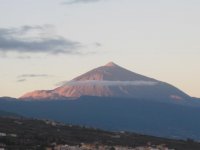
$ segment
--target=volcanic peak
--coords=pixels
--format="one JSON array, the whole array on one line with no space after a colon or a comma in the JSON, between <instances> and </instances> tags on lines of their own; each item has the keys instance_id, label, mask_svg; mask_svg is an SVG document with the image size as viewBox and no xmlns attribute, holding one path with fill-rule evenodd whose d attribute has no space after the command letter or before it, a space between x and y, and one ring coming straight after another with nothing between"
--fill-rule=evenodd
<instances>
[{"instance_id":1,"label":"volcanic peak","mask_svg":"<svg viewBox=\"0 0 200 150\"><path fill-rule=\"evenodd\" d=\"M114 67L118 66L118 65L111 61L112 62L110 62L103 66L110 67Z\"/></svg>"}]
</instances>

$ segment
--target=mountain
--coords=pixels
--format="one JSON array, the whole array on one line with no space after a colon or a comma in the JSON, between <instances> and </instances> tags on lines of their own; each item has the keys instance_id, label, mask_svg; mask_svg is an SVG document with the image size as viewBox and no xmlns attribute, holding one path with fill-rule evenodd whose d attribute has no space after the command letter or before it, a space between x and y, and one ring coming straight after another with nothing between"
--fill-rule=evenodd
<instances>
[{"instance_id":1,"label":"mountain","mask_svg":"<svg viewBox=\"0 0 200 150\"><path fill-rule=\"evenodd\" d=\"M37 91L26 94L19 99L14 99L6 97L0 99L0 110L11 112L27 117L43 119L49 119L76 125L81 125L114 131L128 131L157 136L184 139L191 138L196 140L200 140L200 120L199 116L200 112L200 99L191 97L186 94L177 88L167 83L132 72L117 65L112 62L92 70L71 80L62 86L52 90Z\"/></svg>"},{"instance_id":2,"label":"mountain","mask_svg":"<svg viewBox=\"0 0 200 150\"><path fill-rule=\"evenodd\" d=\"M74 100L54 100L32 101L27 101L17 100L13 101L3 100L0 101L0 110L7 111L18 114L27 118L48 119L70 124L98 128L110 131L125 131L136 132L141 134L152 135L162 137L181 139L185 139L189 138L191 139L200 140L200 116L199 118L200 110L200 105L182 105L171 103L167 103L156 101L152 101L148 99L121 98L103 97L89 97L81 97ZM193 101L191 98L191 104ZM196 104L196 100L194 103Z\"/></svg>"},{"instance_id":3,"label":"mountain","mask_svg":"<svg viewBox=\"0 0 200 150\"><path fill-rule=\"evenodd\" d=\"M0 102L1 100L4 101L6 100L7 101L13 101L18 100L16 98L8 97L0 97Z\"/></svg>"},{"instance_id":4,"label":"mountain","mask_svg":"<svg viewBox=\"0 0 200 150\"><path fill-rule=\"evenodd\" d=\"M167 99L177 101L187 101L190 97L186 94L177 88L167 83L162 82L155 79L144 76L133 72L121 67L111 61L110 63L92 70L86 73L75 78L61 86L52 90L44 90L31 92L23 95L19 99L28 100L37 100L46 99L50 100L76 98L83 96L89 96L110 97L115 97L138 98L152 99L156 100Z\"/></svg>"}]
</instances>

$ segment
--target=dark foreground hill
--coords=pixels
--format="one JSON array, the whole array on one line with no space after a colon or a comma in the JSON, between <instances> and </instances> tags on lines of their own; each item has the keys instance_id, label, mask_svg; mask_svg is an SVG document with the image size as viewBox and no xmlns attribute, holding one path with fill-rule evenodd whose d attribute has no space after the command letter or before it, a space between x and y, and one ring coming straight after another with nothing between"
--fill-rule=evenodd
<instances>
[{"instance_id":1,"label":"dark foreground hill","mask_svg":"<svg viewBox=\"0 0 200 150\"><path fill-rule=\"evenodd\" d=\"M101 145L116 146L133 147L150 145L154 145L154 147L160 145L165 145L165 147L172 148L178 150L200 150L200 143L195 142L191 140L184 141L182 140L174 140L143 135L133 133L123 132L111 132L95 129L77 126L67 125L47 120L33 120L33 119L0 117L0 147L4 146L3 147L7 149L14 150L21 150L44 149L47 147L51 147L59 144L76 145L80 145L84 143L92 145Z\"/></svg>"},{"instance_id":2,"label":"dark foreground hill","mask_svg":"<svg viewBox=\"0 0 200 150\"><path fill-rule=\"evenodd\" d=\"M151 135L170 138L183 139L192 138L190 139L200 140L200 116L199 118L200 111L200 107L193 106L168 103L163 103L147 99L136 99L114 98L90 97L82 97L76 100L71 100L33 101L5 100L0 100L0 110L4 110L11 112L16 113L23 116L36 118L43 119L48 119L55 120L60 122L73 124L76 125L84 125L90 127L94 127L106 130L115 131L126 131L135 132L143 134Z\"/></svg>"}]
</instances>

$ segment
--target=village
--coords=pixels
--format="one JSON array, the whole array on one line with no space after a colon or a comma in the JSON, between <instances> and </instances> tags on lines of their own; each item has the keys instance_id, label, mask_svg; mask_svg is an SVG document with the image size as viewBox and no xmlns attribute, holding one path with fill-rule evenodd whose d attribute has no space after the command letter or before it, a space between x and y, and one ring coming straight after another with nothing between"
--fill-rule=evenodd
<instances>
[{"instance_id":1,"label":"village","mask_svg":"<svg viewBox=\"0 0 200 150\"><path fill-rule=\"evenodd\" d=\"M52 143L51 145L46 147L45 150L173 150L175 149L170 149L165 146L164 144L158 145L152 145L149 143L148 142L147 146L141 146L133 148L134 147L122 146L110 146L96 143L94 144L88 144L82 143L78 145L73 146L66 144L62 144ZM11 134L0 132L0 137L6 137L17 138L17 135L13 133ZM6 150L7 148L6 144L2 143L0 143L0 150Z\"/></svg>"},{"instance_id":2,"label":"village","mask_svg":"<svg viewBox=\"0 0 200 150\"><path fill-rule=\"evenodd\" d=\"M141 146L133 148L132 147L124 146L109 146L105 145L91 144L83 144L75 146L63 145L55 145L55 147L49 147L45 149L48 150L176 150L174 149L170 149L168 148L164 145L159 145L145 146Z\"/></svg>"},{"instance_id":3,"label":"village","mask_svg":"<svg viewBox=\"0 0 200 150\"><path fill-rule=\"evenodd\" d=\"M12 117L0 117L1 120L0 125L0 150L63 150L188 150L188 147L192 147L195 150L199 150L200 144L190 139L186 140L176 140L145 135L141 135L136 133L132 133L124 131L115 132L111 132L98 129L83 127L85 126L68 125L61 123L49 120L28 119L24 118Z\"/></svg>"}]
</instances>

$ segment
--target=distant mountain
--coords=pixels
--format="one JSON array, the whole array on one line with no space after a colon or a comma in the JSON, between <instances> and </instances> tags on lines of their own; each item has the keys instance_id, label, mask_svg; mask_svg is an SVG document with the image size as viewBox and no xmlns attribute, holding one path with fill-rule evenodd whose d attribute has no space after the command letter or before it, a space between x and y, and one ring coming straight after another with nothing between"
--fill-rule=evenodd
<instances>
[{"instance_id":1,"label":"distant mountain","mask_svg":"<svg viewBox=\"0 0 200 150\"><path fill-rule=\"evenodd\" d=\"M119 66L112 62L92 70L84 74L79 76L68 82L62 86L52 90L48 90L36 91L25 94L19 99L28 100L37 100L46 99L50 100L76 98L83 96L89 96L110 97L115 97L138 98L145 98L158 100L167 99L177 101L186 101L191 98L186 94L172 85L159 81L155 79L144 76L133 72Z\"/></svg>"},{"instance_id":2,"label":"distant mountain","mask_svg":"<svg viewBox=\"0 0 200 150\"><path fill-rule=\"evenodd\" d=\"M2 111L0 108L0 117L22 117L16 113L12 112L12 109L11 112L8 111L4 109ZM17 99L9 97L0 97L0 103L6 101L7 102L16 101Z\"/></svg>"},{"instance_id":3,"label":"distant mountain","mask_svg":"<svg viewBox=\"0 0 200 150\"><path fill-rule=\"evenodd\" d=\"M183 105L172 103L168 103L166 98L162 102L154 101L150 99L119 98L99 97L81 97L75 100L59 100L29 101L22 101L18 100L14 101L0 100L0 110L3 110L19 114L26 117L55 120L66 123L77 125L84 125L89 127L93 127L113 131L130 131L145 134L163 137L167 137L179 139L185 139L189 138L197 140L200 140L200 116L199 118L200 110L200 106L198 101L191 99L191 104L193 101L195 105Z\"/></svg>"},{"instance_id":4,"label":"distant mountain","mask_svg":"<svg viewBox=\"0 0 200 150\"><path fill-rule=\"evenodd\" d=\"M0 97L0 102L2 100L6 101L5 100L9 101L18 100L16 98L8 97Z\"/></svg>"}]
</instances>

